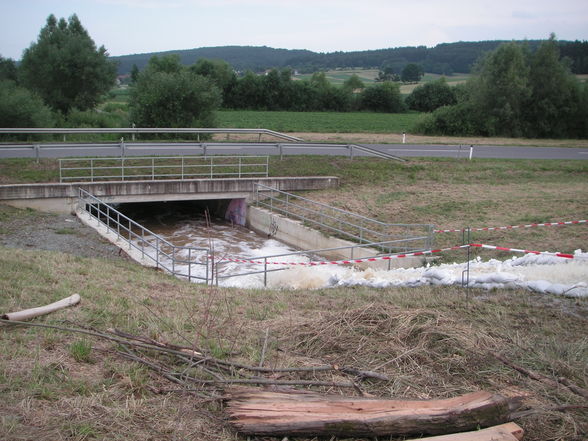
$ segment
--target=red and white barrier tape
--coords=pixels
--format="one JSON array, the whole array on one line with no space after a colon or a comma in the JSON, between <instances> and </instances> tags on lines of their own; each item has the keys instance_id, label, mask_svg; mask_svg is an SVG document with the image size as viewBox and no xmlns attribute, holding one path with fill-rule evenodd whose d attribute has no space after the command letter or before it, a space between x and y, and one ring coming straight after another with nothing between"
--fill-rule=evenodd
<instances>
[{"instance_id":1,"label":"red and white barrier tape","mask_svg":"<svg viewBox=\"0 0 588 441\"><path fill-rule=\"evenodd\" d=\"M301 262L266 262L262 260L253 260L241 259L223 258L219 260L237 263L262 264L292 266L314 266L350 264L388 260L427 255L473 247L478 248L491 249L501 251L505 251L528 254L544 255L548 255L570 259L578 258L576 255L563 253L545 252L503 247L491 245L471 243L464 245L451 247L404 254L358 259L331 261Z\"/></svg>"},{"instance_id":2,"label":"red and white barrier tape","mask_svg":"<svg viewBox=\"0 0 588 441\"><path fill-rule=\"evenodd\" d=\"M448 248L422 251L418 252L386 256L357 259L333 261L298 262L266 262L262 260L251 260L241 259L223 258L219 260L239 263L261 264L276 265L299 266L312 266L335 265L349 264L387 260L426 255L467 248L471 245L462 245Z\"/></svg>"},{"instance_id":3,"label":"red and white barrier tape","mask_svg":"<svg viewBox=\"0 0 588 441\"><path fill-rule=\"evenodd\" d=\"M492 249L502 251L514 252L527 254L544 255L550 255L563 258L572 259L576 257L576 255L563 253L543 252L512 248L503 247L484 244L477 244L473 243L468 245L471 247L477 247L487 249Z\"/></svg>"},{"instance_id":4,"label":"red and white barrier tape","mask_svg":"<svg viewBox=\"0 0 588 441\"><path fill-rule=\"evenodd\" d=\"M526 228L540 227L547 226L559 226L579 224L588 222L588 220L579 220L577 221L554 222L540 223L536 223L523 225L519 225L498 227L472 228L471 227L470 231L487 231L506 230ZM467 229L447 229L445 230L434 230L435 233L445 233L460 232L467 231Z\"/></svg>"}]
</instances>

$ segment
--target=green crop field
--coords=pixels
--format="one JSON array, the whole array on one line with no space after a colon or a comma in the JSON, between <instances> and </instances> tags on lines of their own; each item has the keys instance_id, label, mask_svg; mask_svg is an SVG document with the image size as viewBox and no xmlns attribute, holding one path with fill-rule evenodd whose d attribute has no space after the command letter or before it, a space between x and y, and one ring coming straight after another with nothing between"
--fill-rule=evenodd
<instances>
[{"instance_id":1,"label":"green crop field","mask_svg":"<svg viewBox=\"0 0 588 441\"><path fill-rule=\"evenodd\" d=\"M410 130L423 115L419 113L406 113L398 114L355 112L342 113L330 112L291 112L253 111L217 111L219 127L244 128L264 128L278 131L291 132L323 132L346 133L368 132L373 133L398 133Z\"/></svg>"}]
</instances>

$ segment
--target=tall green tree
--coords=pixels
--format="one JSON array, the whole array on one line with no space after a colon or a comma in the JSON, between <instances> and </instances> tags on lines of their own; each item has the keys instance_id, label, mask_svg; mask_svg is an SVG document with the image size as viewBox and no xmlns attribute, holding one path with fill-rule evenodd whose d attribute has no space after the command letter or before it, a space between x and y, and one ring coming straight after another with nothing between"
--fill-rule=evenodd
<instances>
[{"instance_id":1,"label":"tall green tree","mask_svg":"<svg viewBox=\"0 0 588 441\"><path fill-rule=\"evenodd\" d=\"M161 58L153 57L146 68L140 73L136 83L131 90L130 103L130 111L131 121L138 126L147 127L169 127L173 128L188 127L210 127L215 125L215 111L221 104L221 95L219 90L210 79L194 73L180 63L179 57L169 56Z\"/></svg>"},{"instance_id":2,"label":"tall green tree","mask_svg":"<svg viewBox=\"0 0 588 441\"><path fill-rule=\"evenodd\" d=\"M501 136L518 137L523 136L526 130L525 121L525 111L531 92L529 81L528 55L525 47L513 42L501 45L494 51L488 54L477 68L478 75L469 82L471 104L476 113L473 117L477 118L476 124L479 128L480 134L488 136Z\"/></svg>"},{"instance_id":3,"label":"tall green tree","mask_svg":"<svg viewBox=\"0 0 588 441\"><path fill-rule=\"evenodd\" d=\"M46 25L41 31L37 40L24 53L20 67L21 81L23 85L39 94L48 106L65 114L75 107L80 110L93 109L101 97L111 89L115 82L116 66L108 60L107 52L103 45L98 49L78 18L74 13L67 21L63 17L58 21L53 14L48 17Z\"/></svg>"},{"instance_id":4,"label":"tall green tree","mask_svg":"<svg viewBox=\"0 0 588 441\"><path fill-rule=\"evenodd\" d=\"M558 138L570 135L577 130L573 128L581 106L581 87L578 81L571 73L568 66L560 60L559 47L553 33L548 41L544 41L532 57L530 64L529 84L531 91L526 110L529 130L528 135L534 137L547 137Z\"/></svg>"},{"instance_id":5,"label":"tall green tree","mask_svg":"<svg viewBox=\"0 0 588 441\"><path fill-rule=\"evenodd\" d=\"M17 69L16 64L13 59L7 58L3 58L0 54L0 81L5 80L17 81Z\"/></svg>"},{"instance_id":6,"label":"tall green tree","mask_svg":"<svg viewBox=\"0 0 588 441\"><path fill-rule=\"evenodd\" d=\"M402 82L411 82L416 83L420 81L424 74L424 70L420 65L413 63L408 63L402 70L400 78Z\"/></svg>"},{"instance_id":7,"label":"tall green tree","mask_svg":"<svg viewBox=\"0 0 588 441\"><path fill-rule=\"evenodd\" d=\"M228 96L236 85L236 75L232 67L227 62L220 60L199 59L196 63L190 67L190 70L196 74L203 76L209 79L221 90L223 97L223 102L226 102Z\"/></svg>"}]
</instances>

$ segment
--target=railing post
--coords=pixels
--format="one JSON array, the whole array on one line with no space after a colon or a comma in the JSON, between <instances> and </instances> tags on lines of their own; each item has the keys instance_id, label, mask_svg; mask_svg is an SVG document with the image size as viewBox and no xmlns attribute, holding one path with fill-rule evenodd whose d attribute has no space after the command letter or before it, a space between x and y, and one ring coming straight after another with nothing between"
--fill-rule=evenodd
<instances>
[{"instance_id":1,"label":"railing post","mask_svg":"<svg viewBox=\"0 0 588 441\"><path fill-rule=\"evenodd\" d=\"M123 156L121 159L121 180L124 181L125 179L125 159Z\"/></svg>"},{"instance_id":2,"label":"railing post","mask_svg":"<svg viewBox=\"0 0 588 441\"><path fill-rule=\"evenodd\" d=\"M106 205L106 220L107 234L110 230L110 224L109 226L110 220L110 206L108 205Z\"/></svg>"},{"instance_id":3,"label":"railing post","mask_svg":"<svg viewBox=\"0 0 588 441\"><path fill-rule=\"evenodd\" d=\"M39 144L35 144L34 146L36 162L38 164L40 160L40 146Z\"/></svg>"},{"instance_id":4,"label":"railing post","mask_svg":"<svg viewBox=\"0 0 588 441\"><path fill-rule=\"evenodd\" d=\"M172 275L176 276L175 267L176 258L175 256L176 252L176 248L174 245L172 248Z\"/></svg>"},{"instance_id":5,"label":"railing post","mask_svg":"<svg viewBox=\"0 0 588 441\"><path fill-rule=\"evenodd\" d=\"M269 156L266 156L266 162L265 173L265 177L268 177L269 175Z\"/></svg>"},{"instance_id":6,"label":"railing post","mask_svg":"<svg viewBox=\"0 0 588 441\"><path fill-rule=\"evenodd\" d=\"M349 152L349 156L352 161L354 158L354 154L353 145L349 144L348 146Z\"/></svg>"},{"instance_id":7,"label":"railing post","mask_svg":"<svg viewBox=\"0 0 588 441\"><path fill-rule=\"evenodd\" d=\"M59 163L59 182L61 183L63 182L62 171L62 159L58 159Z\"/></svg>"},{"instance_id":8,"label":"railing post","mask_svg":"<svg viewBox=\"0 0 588 441\"><path fill-rule=\"evenodd\" d=\"M121 157L124 157L125 155L125 150L126 150L124 141L124 137L121 137L120 141L120 145Z\"/></svg>"},{"instance_id":9,"label":"railing post","mask_svg":"<svg viewBox=\"0 0 588 441\"><path fill-rule=\"evenodd\" d=\"M280 142L278 145L279 148L280 160L283 160L283 146Z\"/></svg>"},{"instance_id":10,"label":"railing post","mask_svg":"<svg viewBox=\"0 0 588 441\"><path fill-rule=\"evenodd\" d=\"M212 156L208 159L210 159L210 178L212 179L214 174L213 169L214 168L213 165L213 156Z\"/></svg>"},{"instance_id":11,"label":"railing post","mask_svg":"<svg viewBox=\"0 0 588 441\"><path fill-rule=\"evenodd\" d=\"M184 156L182 156L181 159L181 179L184 180L184 168L185 164L184 160Z\"/></svg>"},{"instance_id":12,"label":"railing post","mask_svg":"<svg viewBox=\"0 0 588 441\"><path fill-rule=\"evenodd\" d=\"M264 257L264 287L267 287L267 257Z\"/></svg>"},{"instance_id":13,"label":"railing post","mask_svg":"<svg viewBox=\"0 0 588 441\"><path fill-rule=\"evenodd\" d=\"M238 172L238 177L241 178L242 168L242 157L239 157Z\"/></svg>"},{"instance_id":14,"label":"railing post","mask_svg":"<svg viewBox=\"0 0 588 441\"><path fill-rule=\"evenodd\" d=\"M192 258L192 248L188 248L188 281L191 282L191 276Z\"/></svg>"},{"instance_id":15,"label":"railing post","mask_svg":"<svg viewBox=\"0 0 588 441\"><path fill-rule=\"evenodd\" d=\"M159 238L160 237L156 236L156 251L155 249L156 255L156 268L159 268Z\"/></svg>"},{"instance_id":16,"label":"railing post","mask_svg":"<svg viewBox=\"0 0 588 441\"><path fill-rule=\"evenodd\" d=\"M90 159L90 166L91 178L91 182L94 182L94 160L92 159Z\"/></svg>"},{"instance_id":17,"label":"railing post","mask_svg":"<svg viewBox=\"0 0 588 441\"><path fill-rule=\"evenodd\" d=\"M155 180L154 167L155 158L151 158L152 174L152 180Z\"/></svg>"}]
</instances>

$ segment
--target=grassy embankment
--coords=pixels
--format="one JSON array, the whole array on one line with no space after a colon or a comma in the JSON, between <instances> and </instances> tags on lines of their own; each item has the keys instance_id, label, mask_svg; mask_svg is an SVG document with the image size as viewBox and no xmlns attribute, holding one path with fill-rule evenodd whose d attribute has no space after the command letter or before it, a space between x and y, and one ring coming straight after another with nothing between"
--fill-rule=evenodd
<instances>
[{"instance_id":1,"label":"grassy embankment","mask_svg":"<svg viewBox=\"0 0 588 441\"><path fill-rule=\"evenodd\" d=\"M495 392L506 389L526 394L525 406L535 411L516 420L527 429L526 440L582 440L588 432L588 416L585 408L554 409L558 407L585 405L585 401L563 388L554 388L531 379L501 364L489 354L499 352L518 364L553 378L566 377L583 388L588 387L587 300L539 295L520 290L464 293L460 288L431 287L382 289L344 288L297 292L241 289L214 289L190 284L120 259L112 260L82 258L59 253L0 248L1 312L45 304L78 291L83 299L80 306L39 319L35 322L102 329L115 328L175 343L193 345L206 353L251 364L259 363L266 328L270 337L265 366L302 366L330 363L380 371L390 376L391 382L361 382L362 389L375 395L414 398L446 397L483 388ZM236 440L223 421L219 403L182 392L142 366L125 361L113 353L114 345L87 337L50 330L1 327L0 332L0 432L6 440L35 439L185 439ZM292 157L270 162L271 175L337 175L343 180L340 189L306 195L352 211L392 222L431 222L443 227L503 225L552 220L586 218L588 202L588 169L584 161L416 160L406 164L370 159ZM508 246L567 251L588 247L587 225L475 234L475 240ZM0 161L3 182L55 179L55 162ZM10 220L15 216L26 216L34 223L35 212L1 209L0 235L10 235ZM455 235L439 236L440 245L460 243ZM344 375L329 373L319 378L340 380ZM449 260L463 260L464 255L451 255Z\"/></svg>"}]
</instances>

